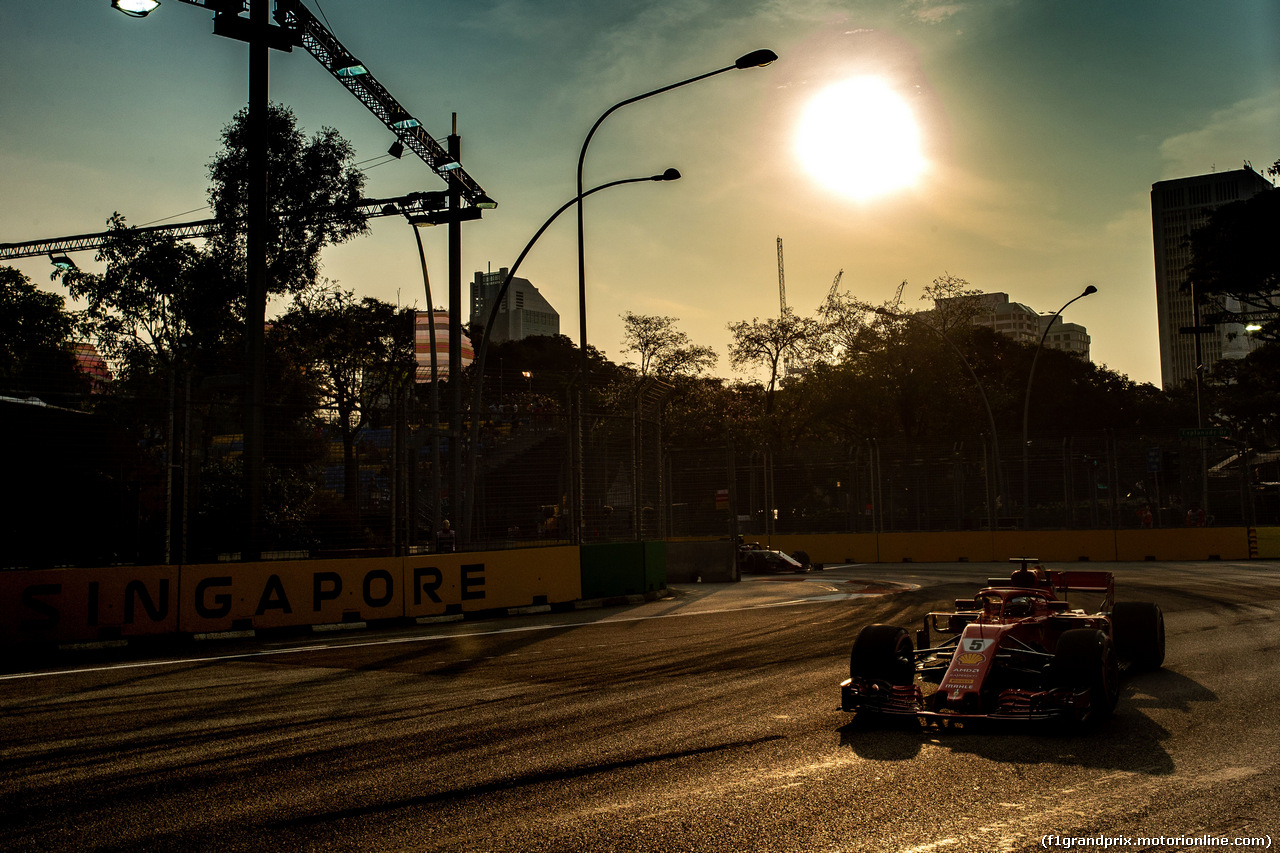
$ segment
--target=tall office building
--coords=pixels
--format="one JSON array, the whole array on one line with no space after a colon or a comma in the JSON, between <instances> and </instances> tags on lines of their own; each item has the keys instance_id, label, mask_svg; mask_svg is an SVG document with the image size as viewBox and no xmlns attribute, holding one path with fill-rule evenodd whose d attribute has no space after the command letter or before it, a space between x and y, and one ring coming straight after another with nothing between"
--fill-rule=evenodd
<instances>
[{"instance_id":1,"label":"tall office building","mask_svg":"<svg viewBox=\"0 0 1280 853\"><path fill-rule=\"evenodd\" d=\"M554 336L559 334L560 315L528 280L518 277L513 279L501 303L494 326L490 333L490 340L495 343L542 335ZM487 324L492 307L492 302L508 273L507 267L495 272L476 272L471 287L471 306L470 321L473 328Z\"/></svg>"},{"instance_id":2,"label":"tall office building","mask_svg":"<svg viewBox=\"0 0 1280 853\"><path fill-rule=\"evenodd\" d=\"M1198 364L1208 369L1224 358L1241 358L1249 352L1252 343L1243 326L1236 323L1221 323L1197 333L1192 294L1187 286L1186 267L1191 258L1187 240L1193 231L1205 224L1215 208L1274 188L1270 182L1247 166L1243 169L1159 182L1152 185L1151 198L1162 384L1167 390L1194 379ZM1226 311L1238 311L1240 307L1234 300L1223 298L1208 302L1200 300L1200 324L1205 327L1208 315ZM1199 362L1196 356L1196 337L1200 339Z\"/></svg>"}]
</instances>

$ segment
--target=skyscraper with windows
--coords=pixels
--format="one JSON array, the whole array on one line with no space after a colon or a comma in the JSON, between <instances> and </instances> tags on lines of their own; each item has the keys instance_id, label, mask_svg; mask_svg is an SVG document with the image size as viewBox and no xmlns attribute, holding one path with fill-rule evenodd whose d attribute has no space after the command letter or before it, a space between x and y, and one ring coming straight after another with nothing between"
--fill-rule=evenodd
<instances>
[{"instance_id":1,"label":"skyscraper with windows","mask_svg":"<svg viewBox=\"0 0 1280 853\"><path fill-rule=\"evenodd\" d=\"M1243 326L1237 323L1208 323L1207 319L1213 314L1240 310L1237 302L1228 298L1201 300L1198 311L1187 283L1186 268L1191 258L1188 239L1192 232L1206 223L1213 210L1220 206L1273 188L1269 181L1247 166L1243 169L1158 182L1152 185L1151 199L1162 384L1167 390L1194 379L1198 366L1208 369L1223 358L1240 358L1247 354L1252 343Z\"/></svg>"},{"instance_id":2,"label":"skyscraper with windows","mask_svg":"<svg viewBox=\"0 0 1280 853\"><path fill-rule=\"evenodd\" d=\"M540 335L554 336L559 334L559 314L528 279L516 277L512 281L501 303L490 337L494 343L517 340ZM471 304L470 321L474 329L487 324L493 301L508 273L507 267L495 272L476 272L471 286Z\"/></svg>"}]
</instances>

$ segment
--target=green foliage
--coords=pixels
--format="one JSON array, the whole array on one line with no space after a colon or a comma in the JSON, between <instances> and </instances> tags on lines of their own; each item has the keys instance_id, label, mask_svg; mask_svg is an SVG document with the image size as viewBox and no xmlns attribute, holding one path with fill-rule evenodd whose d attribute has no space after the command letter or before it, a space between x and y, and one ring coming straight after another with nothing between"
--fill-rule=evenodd
<instances>
[{"instance_id":1,"label":"green foliage","mask_svg":"<svg viewBox=\"0 0 1280 853\"><path fill-rule=\"evenodd\" d=\"M1275 251L1276 234L1280 234L1280 192L1272 190L1258 193L1247 199L1226 204L1214 211L1207 224L1193 233L1191 239L1192 260L1188 267L1188 282L1202 299L1209 296L1230 297L1239 301L1242 307L1236 322L1246 322L1257 317L1260 312L1267 317L1259 334L1269 340L1280 340L1280 325L1275 318L1277 309L1276 294L1280 292L1280 254Z\"/></svg>"},{"instance_id":2,"label":"green foliage","mask_svg":"<svg viewBox=\"0 0 1280 853\"><path fill-rule=\"evenodd\" d=\"M1280 343L1267 343L1244 358L1219 362L1215 369L1212 382L1206 386L1208 401L1216 423L1232 427L1233 432L1244 445L1257 449L1272 449L1280 447Z\"/></svg>"},{"instance_id":3,"label":"green foliage","mask_svg":"<svg viewBox=\"0 0 1280 853\"><path fill-rule=\"evenodd\" d=\"M822 342L822 326L817 320L800 316L787 308L779 318L756 319L727 324L733 338L729 347L730 364L735 368L763 368L769 375L765 406L766 414L773 411L775 392L785 360L790 359L805 361Z\"/></svg>"},{"instance_id":4,"label":"green foliage","mask_svg":"<svg viewBox=\"0 0 1280 853\"><path fill-rule=\"evenodd\" d=\"M0 396L36 396L49 402L56 401L64 405L83 395L88 387L86 377L78 370L73 352L75 317L64 310L64 299L54 294L42 292L17 269L0 266Z\"/></svg>"},{"instance_id":5,"label":"green foliage","mask_svg":"<svg viewBox=\"0 0 1280 853\"><path fill-rule=\"evenodd\" d=\"M267 270L269 294L296 293L317 281L320 267L320 252L325 246L345 242L368 231L364 216L354 209L362 197L365 175L354 166L354 147L333 128L324 128L309 139L297 126L295 116L287 107L272 104L267 114L268 156L268 199ZM248 211L249 137L247 108L238 113L222 132L223 148L210 164L210 203L217 219L225 223L244 223ZM237 280L245 280L246 234L243 227L224 227L211 241L212 251L226 270L235 271Z\"/></svg>"},{"instance_id":6,"label":"green foliage","mask_svg":"<svg viewBox=\"0 0 1280 853\"><path fill-rule=\"evenodd\" d=\"M342 437L346 472L346 500L355 501L358 493L355 439L379 409L389 409L393 400L411 388L415 372L413 312L369 297L360 299L327 281L306 288L296 295L289 311L274 324L270 338L272 358L279 363L278 372L310 384L301 394L313 393L320 406L329 412Z\"/></svg>"},{"instance_id":7,"label":"green foliage","mask_svg":"<svg viewBox=\"0 0 1280 853\"><path fill-rule=\"evenodd\" d=\"M86 301L85 317L102 355L120 366L121 375L127 382L158 373L191 372L200 361L207 361L238 335L244 303L240 288L220 272L208 254L194 246L163 235L141 232L127 225L125 217L117 212L108 220L108 238L96 257L108 265L104 274L70 270L57 273L73 298Z\"/></svg>"},{"instance_id":8,"label":"green foliage","mask_svg":"<svg viewBox=\"0 0 1280 853\"><path fill-rule=\"evenodd\" d=\"M643 378L652 375L668 380L678 377L697 377L707 372L716 364L717 356L711 347L693 344L688 335L675 327L678 318L641 315L628 312L621 316L624 322L623 353L636 353L639 360L638 372Z\"/></svg>"}]
</instances>

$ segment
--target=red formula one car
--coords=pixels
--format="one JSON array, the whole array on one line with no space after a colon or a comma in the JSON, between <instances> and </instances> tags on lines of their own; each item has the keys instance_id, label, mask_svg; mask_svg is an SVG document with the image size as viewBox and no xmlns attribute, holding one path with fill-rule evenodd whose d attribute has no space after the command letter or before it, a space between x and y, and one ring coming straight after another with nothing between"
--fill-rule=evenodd
<instances>
[{"instance_id":1,"label":"red formula one car","mask_svg":"<svg viewBox=\"0 0 1280 853\"><path fill-rule=\"evenodd\" d=\"M1114 579L1110 572L1048 570L1026 557L1008 579L994 579L972 599L957 599L955 612L929 612L914 644L906 629L878 623L861 629L852 649L849 678L841 684L842 709L850 712L912 716L927 722L954 723L983 719L1088 721L1109 715L1118 701L1120 668L1159 668L1164 661L1165 641L1163 614L1156 603L1114 602ZM1096 612L1088 613L1066 600L1069 593L1100 599Z\"/></svg>"}]
</instances>

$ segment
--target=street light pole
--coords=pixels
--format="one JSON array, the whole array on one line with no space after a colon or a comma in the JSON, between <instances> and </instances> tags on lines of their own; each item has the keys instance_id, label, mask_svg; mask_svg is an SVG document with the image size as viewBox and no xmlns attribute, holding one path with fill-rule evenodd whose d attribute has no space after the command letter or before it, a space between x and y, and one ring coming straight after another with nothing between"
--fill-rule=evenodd
<instances>
[{"instance_id":1,"label":"street light pole","mask_svg":"<svg viewBox=\"0 0 1280 853\"><path fill-rule=\"evenodd\" d=\"M261 559L262 543L265 376L265 318L268 281L266 258L266 236L268 220L268 198L267 129L269 52L268 48L269 0L250 0L249 85L248 121L249 153L247 232L247 258L248 296L246 310L246 409L244 415L243 457L246 494L246 536L242 557L246 562Z\"/></svg>"},{"instance_id":2,"label":"street light pole","mask_svg":"<svg viewBox=\"0 0 1280 853\"><path fill-rule=\"evenodd\" d=\"M473 369L476 378L473 384L472 412L470 436L471 453L469 459L469 503L473 501L476 488L476 458L479 445L479 414L481 410L485 360L492 329L497 318L502 301L521 263L536 242L553 222L566 210L575 204L580 207L582 199L603 190L624 184L654 181L677 181L681 176L677 169L671 168L658 175L617 180L600 185L577 195L565 203L550 216L528 242L508 272L492 300L480 342L476 348ZM465 535L469 537L473 534L469 530ZM468 519L473 515L468 511Z\"/></svg>"},{"instance_id":3,"label":"street light pole","mask_svg":"<svg viewBox=\"0 0 1280 853\"><path fill-rule=\"evenodd\" d=\"M1090 284L1083 292L1066 303L1052 315L1045 327L1035 351L1029 373L1027 388L1024 398L1024 407L1022 423L1023 477L1023 529L1030 529L1031 519L1029 488L1029 453L1028 434L1030 399L1037 361L1049 331L1065 309L1078 300L1097 292L1097 288Z\"/></svg>"},{"instance_id":4,"label":"street light pole","mask_svg":"<svg viewBox=\"0 0 1280 853\"><path fill-rule=\"evenodd\" d=\"M428 334L430 381L431 382L429 399L431 432L431 461L429 535L433 546L440 519L440 488L441 482L439 436L439 387L438 358L434 314L434 304L431 290L425 253L419 230L417 224L411 224L417 245L423 277L428 316Z\"/></svg>"},{"instance_id":5,"label":"street light pole","mask_svg":"<svg viewBox=\"0 0 1280 853\"><path fill-rule=\"evenodd\" d=\"M449 383L451 408L450 421L450 509L461 532L464 547L468 536L466 520L460 516L462 479L462 396L461 319L463 308L461 293L461 220L454 218L447 225L448 260L449 356ZM456 177L450 174L448 181L448 205L451 213L458 213L461 202L461 188ZM457 133L457 114L453 113L451 134L447 138L448 152L455 162L461 163L460 138Z\"/></svg>"},{"instance_id":6,"label":"street light pole","mask_svg":"<svg viewBox=\"0 0 1280 853\"><path fill-rule=\"evenodd\" d=\"M583 429L582 409L588 374L587 339L587 316L585 304L585 267L583 197L590 194L583 191L583 170L588 147L596 131L606 118L621 107L728 71L767 66L778 59L776 53L767 49L758 49L740 57L731 65L668 85L624 100L612 106L599 117L589 131L581 148L576 174L578 281L580 333L579 346L579 380L573 427L573 466L577 474L572 477L574 497L573 541L580 542L585 506L584 490Z\"/></svg>"}]
</instances>

